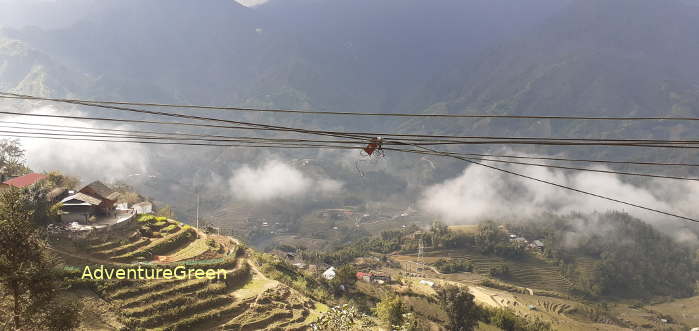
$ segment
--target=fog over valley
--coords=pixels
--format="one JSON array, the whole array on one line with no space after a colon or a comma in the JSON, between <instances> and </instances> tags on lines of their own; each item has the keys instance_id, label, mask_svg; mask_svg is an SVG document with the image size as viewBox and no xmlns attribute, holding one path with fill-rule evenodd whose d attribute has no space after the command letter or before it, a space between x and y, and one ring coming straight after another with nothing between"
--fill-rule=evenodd
<instances>
[{"instance_id":1,"label":"fog over valley","mask_svg":"<svg viewBox=\"0 0 699 331\"><path fill-rule=\"evenodd\" d=\"M0 300L0 329L123 330L263 329L268 330L692 330L699 325L697 282L699 278L699 65L699 2L692 0L204 0L0 0L0 251L22 237L28 253L51 247L57 262L38 253L27 258L34 270L59 270L64 282L85 265L172 267L176 265L218 267L233 280L187 280L183 283L68 281L67 289L52 291L69 303L90 296L93 308L65 307L50 297L18 304ZM25 268L0 252L0 299L13 287L11 270ZM40 312L32 316L31 302L52 303ZM89 309L114 305L104 316ZM64 308L66 320L52 320ZM341 316L354 316L349 326Z\"/></svg>"}]
</instances>

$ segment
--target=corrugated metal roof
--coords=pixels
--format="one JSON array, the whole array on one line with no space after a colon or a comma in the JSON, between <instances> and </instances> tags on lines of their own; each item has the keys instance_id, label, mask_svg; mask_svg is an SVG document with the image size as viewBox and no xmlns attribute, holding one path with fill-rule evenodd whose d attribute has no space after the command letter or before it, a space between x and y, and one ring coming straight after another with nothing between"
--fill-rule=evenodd
<instances>
[{"instance_id":1,"label":"corrugated metal roof","mask_svg":"<svg viewBox=\"0 0 699 331\"><path fill-rule=\"evenodd\" d=\"M86 188L90 188L93 191L103 199L111 200L115 200L119 197L119 193L113 190L106 185L100 181L95 181L83 187L80 191L83 192Z\"/></svg>"},{"instance_id":2,"label":"corrugated metal roof","mask_svg":"<svg viewBox=\"0 0 699 331\"><path fill-rule=\"evenodd\" d=\"M61 201L61 203L65 203L72 200L77 200L89 203L89 204L97 206L97 205L101 204L102 200L82 193L78 193L65 198Z\"/></svg>"},{"instance_id":3,"label":"corrugated metal roof","mask_svg":"<svg viewBox=\"0 0 699 331\"><path fill-rule=\"evenodd\" d=\"M41 174L35 173L31 173L26 175L11 179L4 182L3 183L11 186L19 188L23 188L35 184L41 180L46 178L48 176Z\"/></svg>"}]
</instances>

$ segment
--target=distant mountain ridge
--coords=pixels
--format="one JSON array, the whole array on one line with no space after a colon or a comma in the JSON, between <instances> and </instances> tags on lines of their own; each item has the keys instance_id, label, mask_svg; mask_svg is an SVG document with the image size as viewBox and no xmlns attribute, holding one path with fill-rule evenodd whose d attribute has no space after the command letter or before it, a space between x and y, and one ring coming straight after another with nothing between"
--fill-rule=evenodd
<instances>
[{"instance_id":1,"label":"distant mountain ridge","mask_svg":"<svg viewBox=\"0 0 699 331\"><path fill-rule=\"evenodd\" d=\"M696 2L673 0L447 0L432 2L412 0L273 0L259 7L247 8L231 0L195 2L184 0L105 0L83 5L88 15L74 24L56 29L5 29L0 44L0 88L24 93L104 99L325 110L418 113L463 113L630 116L634 115L699 116L699 11ZM386 119L337 117L285 117L274 115L199 112L208 116L235 118L244 116L259 122L282 122L292 126L364 131L418 132L463 135L613 138L697 138L694 123L662 122L625 122ZM684 151L643 152L605 148L516 148L520 151L615 159L697 161L696 153ZM215 160L216 168L228 177L231 166L258 158L257 154L200 149L192 159ZM458 173L465 164L456 161L425 178L424 183ZM416 162L405 162L408 168L381 175L394 181L419 167ZM192 164L178 160L176 167L162 157L174 173L189 174ZM481 151L489 148L469 146L454 151ZM298 158L301 153L296 150L289 158ZM312 151L302 157L317 157Z\"/></svg>"},{"instance_id":2,"label":"distant mountain ridge","mask_svg":"<svg viewBox=\"0 0 699 331\"><path fill-rule=\"evenodd\" d=\"M100 78L107 84L99 93L114 97L136 98L123 86L141 81L140 85L150 85L168 94L168 99L184 102L217 103L241 103L264 106L328 108L346 110L400 111L407 106L414 108L412 100L405 102L406 96L418 93L432 79L449 70L451 65L472 60L489 46L535 24L540 19L558 10L560 1L536 0L525 5L516 1L446 0L436 4L417 1L273 1L253 9L244 7L231 0L208 1L194 5L192 1L118 1L110 0L84 6L91 14L78 23L58 30L27 29L6 31L11 38L24 41L33 48L48 54L61 63ZM125 90L110 95L109 87L116 91ZM139 89L146 97L149 90Z\"/></svg>"}]
</instances>

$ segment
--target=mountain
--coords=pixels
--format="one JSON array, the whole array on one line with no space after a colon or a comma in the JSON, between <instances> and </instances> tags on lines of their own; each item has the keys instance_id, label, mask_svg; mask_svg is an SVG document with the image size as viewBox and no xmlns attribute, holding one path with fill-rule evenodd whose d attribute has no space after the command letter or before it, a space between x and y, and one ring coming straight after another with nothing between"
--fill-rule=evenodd
<instances>
[{"instance_id":1,"label":"mountain","mask_svg":"<svg viewBox=\"0 0 699 331\"><path fill-rule=\"evenodd\" d=\"M87 77L56 62L49 56L28 46L25 42L4 37L0 35L0 79L0 88L4 91L18 91L29 94L38 95L67 95L84 90L86 86L85 81Z\"/></svg>"},{"instance_id":2,"label":"mountain","mask_svg":"<svg viewBox=\"0 0 699 331\"><path fill-rule=\"evenodd\" d=\"M56 29L25 28L7 31L9 35L53 56L63 63L112 82L110 86L116 89L137 82L153 84L169 94L169 99L185 102L240 103L268 106L330 108L343 110L368 109L379 111L394 111L404 104L404 96L415 93L437 74L449 70L450 65L470 60L487 47L535 23L560 8L559 1L537 0L526 5L516 1L448 0L436 5L418 1L272 1L260 7L246 8L230 0L217 0L195 5L190 1L117 1L111 0L82 5L89 14L76 24ZM140 90L118 96L126 98L147 98L147 91Z\"/></svg>"},{"instance_id":3,"label":"mountain","mask_svg":"<svg viewBox=\"0 0 699 331\"><path fill-rule=\"evenodd\" d=\"M690 36L699 33L699 8L680 1L659 2L647 0L628 0L616 1L594 0L590 1L576 1L564 11L550 18L526 36L502 45L489 51L476 65L468 64L444 79L451 82L453 89L440 100L449 113L484 112L499 114L515 114L617 116L699 116L699 69L694 63L699 54L699 42ZM552 124L550 135L581 134L581 130L570 131L563 121ZM600 131L592 130L588 135L596 135ZM603 130L614 130L609 126L603 126ZM652 135L664 135L655 131ZM460 83L452 83L460 78Z\"/></svg>"},{"instance_id":4,"label":"mountain","mask_svg":"<svg viewBox=\"0 0 699 331\"><path fill-rule=\"evenodd\" d=\"M444 0L437 2L409 0L273 0L257 7L247 8L231 0L214 0L195 4L190 1L70 0L72 8L81 8L86 14L60 26L14 27L4 29L3 58L0 85L3 89L45 95L146 101L300 108L345 111L603 115L610 116L647 115L699 115L699 70L693 63L699 56L697 2L671 0L661 3L651 0L539 0L523 2L512 0ZM411 120L322 117L293 117L201 111L197 114L265 122L282 122L289 126L360 131L395 131L466 135L484 135L630 138L692 138L693 124L670 122L516 121L494 120ZM204 167L222 178L230 177L231 169L268 158L267 152L159 146L152 149L152 172L176 181L189 178L193 168ZM463 169L463 162L438 160L437 171L422 168L435 165L392 153L392 165L375 173L400 188L400 180L416 191L427 185L455 175ZM517 148L522 151L617 159L697 161L693 152L673 151L638 153L634 149L580 148ZM269 153L288 159L327 158L325 153L274 150ZM367 187L351 165L337 175L349 180L347 187ZM159 184L152 194L160 197L174 190ZM326 167L338 167L333 155ZM478 151L488 147L471 147L459 150ZM189 155L191 161L182 161L180 155Z\"/></svg>"}]
</instances>

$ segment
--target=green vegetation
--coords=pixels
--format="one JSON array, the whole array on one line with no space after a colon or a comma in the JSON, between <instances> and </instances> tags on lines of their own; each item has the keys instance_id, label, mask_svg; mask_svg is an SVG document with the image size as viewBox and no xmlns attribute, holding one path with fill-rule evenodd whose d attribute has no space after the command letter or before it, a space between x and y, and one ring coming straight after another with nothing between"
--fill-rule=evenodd
<instances>
[{"instance_id":1,"label":"green vegetation","mask_svg":"<svg viewBox=\"0 0 699 331\"><path fill-rule=\"evenodd\" d=\"M207 252L213 248L203 239L198 239L193 242L182 249L171 255L170 258L175 261L187 260L196 258Z\"/></svg>"},{"instance_id":2,"label":"green vegetation","mask_svg":"<svg viewBox=\"0 0 699 331\"><path fill-rule=\"evenodd\" d=\"M333 279L329 281L334 290L338 290L341 284L347 286L352 285L357 281L356 277L357 269L351 264L345 264L336 269L336 275Z\"/></svg>"},{"instance_id":3,"label":"green vegetation","mask_svg":"<svg viewBox=\"0 0 699 331\"><path fill-rule=\"evenodd\" d=\"M443 258L438 260L438 261L434 263L435 268L441 273L448 273L469 272L473 271L473 266L468 260L462 259L445 259Z\"/></svg>"},{"instance_id":4,"label":"green vegetation","mask_svg":"<svg viewBox=\"0 0 699 331\"><path fill-rule=\"evenodd\" d=\"M18 175L24 174L30 172L24 163L25 155L25 151L22 147L17 139L0 139L0 173L5 176Z\"/></svg>"},{"instance_id":5,"label":"green vegetation","mask_svg":"<svg viewBox=\"0 0 699 331\"><path fill-rule=\"evenodd\" d=\"M196 238L196 232L189 226L186 225L177 232L161 239L156 240L131 252L111 258L116 261L129 261L139 257L144 257L149 258L155 255L167 253L184 246Z\"/></svg>"},{"instance_id":6,"label":"green vegetation","mask_svg":"<svg viewBox=\"0 0 699 331\"><path fill-rule=\"evenodd\" d=\"M321 302L326 302L332 297L330 288L327 283L321 281L312 275L298 270L286 262L273 255L261 253L256 253L255 258L262 272L269 277L281 282L299 291L305 295Z\"/></svg>"},{"instance_id":7,"label":"green vegetation","mask_svg":"<svg viewBox=\"0 0 699 331\"><path fill-rule=\"evenodd\" d=\"M80 307L75 303L64 303L57 300L57 291L60 287L60 278L54 268L57 261L45 251L46 244L43 240L36 223L34 223L36 210L32 201L33 196L30 191L10 188L0 192L0 293L2 298L9 296L12 300L12 309L10 325L13 329L31 329L72 330L78 326L78 314Z\"/></svg>"},{"instance_id":8,"label":"green vegetation","mask_svg":"<svg viewBox=\"0 0 699 331\"><path fill-rule=\"evenodd\" d=\"M613 212L599 215L572 215L565 217L547 215L534 222L529 222L519 226L522 230L547 238L546 255L559 261L564 274L575 281L575 289L582 294L594 296L615 296L640 298L655 296L672 296L681 297L694 295L697 277L695 255L689 248L676 242L647 224L626 214Z\"/></svg>"},{"instance_id":9,"label":"green vegetation","mask_svg":"<svg viewBox=\"0 0 699 331\"><path fill-rule=\"evenodd\" d=\"M483 309L485 321L496 326L505 331L547 331L552 329L550 324L537 318L533 320L521 317L517 315L509 309L499 308L493 308L487 307Z\"/></svg>"},{"instance_id":10,"label":"green vegetation","mask_svg":"<svg viewBox=\"0 0 699 331\"><path fill-rule=\"evenodd\" d=\"M166 234L173 233L179 231L180 227L178 225L172 224L165 227L160 230L161 233L168 233Z\"/></svg>"},{"instance_id":11,"label":"green vegetation","mask_svg":"<svg viewBox=\"0 0 699 331\"><path fill-rule=\"evenodd\" d=\"M403 315L407 313L406 308L398 296L386 296L377 304L374 310L378 318L386 324L390 328L396 326L401 325L404 321Z\"/></svg>"},{"instance_id":12,"label":"green vegetation","mask_svg":"<svg viewBox=\"0 0 699 331\"><path fill-rule=\"evenodd\" d=\"M144 214L142 215L141 215L136 219L137 223L147 224L151 222L155 221L156 218L157 217L151 214Z\"/></svg>"},{"instance_id":13,"label":"green vegetation","mask_svg":"<svg viewBox=\"0 0 699 331\"><path fill-rule=\"evenodd\" d=\"M346 305L332 307L328 311L321 313L317 321L311 325L313 328L319 330L333 330L342 331L361 330L374 325L367 315L359 312L355 307L345 304Z\"/></svg>"},{"instance_id":14,"label":"green vegetation","mask_svg":"<svg viewBox=\"0 0 699 331\"><path fill-rule=\"evenodd\" d=\"M474 330L478 323L480 311L474 300L474 296L465 289L455 286L447 285L437 290L437 299L445 313L447 317L446 325L448 330L453 331L469 331Z\"/></svg>"},{"instance_id":15,"label":"green vegetation","mask_svg":"<svg viewBox=\"0 0 699 331\"><path fill-rule=\"evenodd\" d=\"M499 229L497 224L491 221L487 221L478 225L478 232L475 239L476 246L480 249L483 254L491 254L502 257L511 259L522 258L525 254L525 247L519 244L509 242L504 233Z\"/></svg>"}]
</instances>

